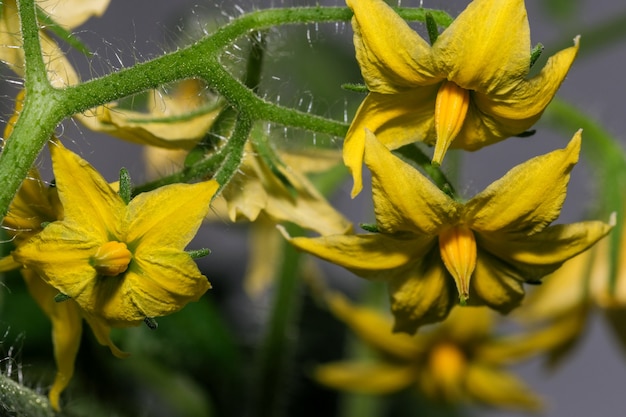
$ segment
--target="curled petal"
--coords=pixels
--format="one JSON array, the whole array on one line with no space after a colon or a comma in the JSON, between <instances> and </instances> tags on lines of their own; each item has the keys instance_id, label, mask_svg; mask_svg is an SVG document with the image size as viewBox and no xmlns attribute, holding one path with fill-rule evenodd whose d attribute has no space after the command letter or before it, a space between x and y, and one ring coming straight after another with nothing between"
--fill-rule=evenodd
<instances>
[{"instance_id":1,"label":"curled petal","mask_svg":"<svg viewBox=\"0 0 626 417\"><path fill-rule=\"evenodd\" d=\"M390 95L370 93L361 104L352 122L344 142L343 153L344 162L353 175L354 185L352 192L353 198L362 190L362 168L365 143L365 130L371 130L388 149L396 149L404 145L418 141L423 141L427 143L434 143L434 111L438 85L431 86Z\"/></svg>"},{"instance_id":2,"label":"curled petal","mask_svg":"<svg viewBox=\"0 0 626 417\"><path fill-rule=\"evenodd\" d=\"M409 231L418 235L433 236L437 234L443 225L455 224L460 207L458 203L453 200L439 189L416 169L395 156L370 132L366 130L365 162L372 173L372 183L374 206L378 226L381 231L392 233L403 231Z\"/></svg>"},{"instance_id":3,"label":"curled petal","mask_svg":"<svg viewBox=\"0 0 626 417\"><path fill-rule=\"evenodd\" d=\"M354 31L354 41L356 53L364 80L371 91L388 94L398 92L416 85L430 85L442 79L433 72L430 46L392 9L383 0L348 0L347 4L354 12L352 23Z\"/></svg>"},{"instance_id":4,"label":"curled petal","mask_svg":"<svg viewBox=\"0 0 626 417\"><path fill-rule=\"evenodd\" d=\"M395 272L389 287L391 302L391 309L395 319L394 331L414 334L420 326L441 321L446 317L458 298L453 279L447 273L439 257L438 251L431 251L427 256L412 264L408 267Z\"/></svg>"},{"instance_id":5,"label":"curled petal","mask_svg":"<svg viewBox=\"0 0 626 417\"><path fill-rule=\"evenodd\" d=\"M520 304L524 296L524 290L523 286L524 278L519 272L497 258L483 251L479 251L476 267L471 283L468 303L471 305L486 305L493 309L505 314L509 312Z\"/></svg>"},{"instance_id":6,"label":"curled petal","mask_svg":"<svg viewBox=\"0 0 626 417\"><path fill-rule=\"evenodd\" d=\"M512 122L519 120L536 121L552 99L566 76L578 52L579 46L579 39L577 36L574 40L574 46L561 51L550 58L540 73L529 80L522 80L513 88L503 88L488 95L476 94L475 99L476 105L484 112L500 118L506 119Z\"/></svg>"},{"instance_id":7,"label":"curled petal","mask_svg":"<svg viewBox=\"0 0 626 417\"><path fill-rule=\"evenodd\" d=\"M437 39L433 46L433 55L436 66L441 73L447 74L447 78L465 89L488 93L514 88L519 81L526 76L530 68L530 32L524 0L474 0Z\"/></svg>"}]
</instances>

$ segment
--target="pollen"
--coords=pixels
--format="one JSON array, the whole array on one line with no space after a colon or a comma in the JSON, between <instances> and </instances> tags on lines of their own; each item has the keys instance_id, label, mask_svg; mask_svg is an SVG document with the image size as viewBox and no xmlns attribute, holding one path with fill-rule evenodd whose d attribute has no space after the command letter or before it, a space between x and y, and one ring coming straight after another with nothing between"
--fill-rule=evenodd
<instances>
[{"instance_id":1,"label":"pollen","mask_svg":"<svg viewBox=\"0 0 626 417\"><path fill-rule=\"evenodd\" d=\"M449 147L460 131L463 125L468 111L470 100L469 90L464 89L453 82L445 80L440 87L437 94L435 106L435 128L437 137L432 162L436 167L440 165Z\"/></svg>"},{"instance_id":2,"label":"pollen","mask_svg":"<svg viewBox=\"0 0 626 417\"><path fill-rule=\"evenodd\" d=\"M126 271L132 258L132 254L128 249L125 243L117 241L109 241L100 246L96 252L91 258L91 265L95 268L99 275L108 276L116 276Z\"/></svg>"},{"instance_id":3,"label":"pollen","mask_svg":"<svg viewBox=\"0 0 626 417\"><path fill-rule=\"evenodd\" d=\"M460 225L448 229L442 232L439 236L439 246L442 259L446 268L455 280L461 303L464 304L469 297L469 285L471 276L476 266L477 254L477 247L474 234L468 226Z\"/></svg>"}]
</instances>

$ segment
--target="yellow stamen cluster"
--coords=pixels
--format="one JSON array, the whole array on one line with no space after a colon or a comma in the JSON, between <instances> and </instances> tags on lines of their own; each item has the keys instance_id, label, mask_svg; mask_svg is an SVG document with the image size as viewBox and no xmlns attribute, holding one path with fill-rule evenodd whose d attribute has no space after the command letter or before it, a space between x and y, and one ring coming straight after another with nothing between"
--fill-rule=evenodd
<instances>
[{"instance_id":1,"label":"yellow stamen cluster","mask_svg":"<svg viewBox=\"0 0 626 417\"><path fill-rule=\"evenodd\" d=\"M441 256L445 266L455 280L461 302L463 303L469 298L469 285L471 276L475 269L477 257L477 247L474 234L468 226L459 225L443 231L439 236L439 243Z\"/></svg>"},{"instance_id":2,"label":"yellow stamen cluster","mask_svg":"<svg viewBox=\"0 0 626 417\"><path fill-rule=\"evenodd\" d=\"M109 241L99 247L95 254L91 258L92 264L100 276L116 276L126 271L132 258L132 254L128 249L125 243L116 241Z\"/></svg>"},{"instance_id":3,"label":"yellow stamen cluster","mask_svg":"<svg viewBox=\"0 0 626 417\"><path fill-rule=\"evenodd\" d=\"M436 165L440 165L447 150L460 131L464 122L469 108L470 98L469 91L460 87L453 82L445 80L438 91L435 104L435 128L437 136L432 163Z\"/></svg>"}]
</instances>

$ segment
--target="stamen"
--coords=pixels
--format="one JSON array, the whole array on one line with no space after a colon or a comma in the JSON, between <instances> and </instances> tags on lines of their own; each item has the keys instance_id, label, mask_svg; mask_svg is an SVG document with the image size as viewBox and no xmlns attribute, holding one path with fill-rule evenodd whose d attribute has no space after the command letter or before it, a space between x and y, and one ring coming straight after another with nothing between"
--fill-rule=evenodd
<instances>
[{"instance_id":1,"label":"stamen","mask_svg":"<svg viewBox=\"0 0 626 417\"><path fill-rule=\"evenodd\" d=\"M126 271L132 258L132 254L128 249L125 243L116 241L109 241L99 247L95 254L91 258L91 263L98 273L99 275L108 276L116 276Z\"/></svg>"},{"instance_id":2,"label":"stamen","mask_svg":"<svg viewBox=\"0 0 626 417\"><path fill-rule=\"evenodd\" d=\"M477 248L475 238L473 232L466 226L460 225L446 230L439 235L439 243L441 256L445 266L455 280L461 304L465 304L469 296L469 285L471 276L475 269L477 257Z\"/></svg>"},{"instance_id":3,"label":"stamen","mask_svg":"<svg viewBox=\"0 0 626 417\"><path fill-rule=\"evenodd\" d=\"M458 393L460 387L459 384L465 371L466 363L466 358L463 352L456 346L448 342L444 342L434 346L428 362L431 373L436 381L442 393L450 400L454 399Z\"/></svg>"},{"instance_id":4,"label":"stamen","mask_svg":"<svg viewBox=\"0 0 626 417\"><path fill-rule=\"evenodd\" d=\"M439 166L443 159L447 150L460 131L466 118L470 100L469 91L460 87L453 82L445 80L439 89L437 94L435 108L435 128L437 137L432 161L433 165Z\"/></svg>"}]
</instances>

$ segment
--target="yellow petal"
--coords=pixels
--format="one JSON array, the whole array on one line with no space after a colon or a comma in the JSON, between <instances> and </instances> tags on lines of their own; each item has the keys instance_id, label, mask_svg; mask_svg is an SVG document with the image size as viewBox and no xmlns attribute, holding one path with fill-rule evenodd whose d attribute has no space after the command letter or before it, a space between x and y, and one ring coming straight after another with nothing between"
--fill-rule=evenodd
<instances>
[{"instance_id":1,"label":"yellow petal","mask_svg":"<svg viewBox=\"0 0 626 417\"><path fill-rule=\"evenodd\" d=\"M59 141L50 142L50 150L60 199L65 211L65 216L79 232L85 234L82 240L87 241L89 237L100 240L105 239L109 236L120 236L119 220L126 206L118 194L90 164L66 148Z\"/></svg>"},{"instance_id":2,"label":"yellow petal","mask_svg":"<svg viewBox=\"0 0 626 417\"><path fill-rule=\"evenodd\" d=\"M498 369L485 366L469 366L467 373L465 386L471 397L486 405L502 408L517 409L532 411L538 411L541 407L541 402L535 394L521 381L511 374Z\"/></svg>"},{"instance_id":3,"label":"yellow petal","mask_svg":"<svg viewBox=\"0 0 626 417\"><path fill-rule=\"evenodd\" d=\"M499 118L503 124L514 123L518 120L524 122L523 129L527 129L536 121L552 99L566 76L578 52L579 46L579 40L577 36L574 40L574 46L560 51L549 59L540 73L529 80L522 80L513 88L504 88L500 91L495 91L490 95L476 94L474 98L477 107L483 112Z\"/></svg>"},{"instance_id":4,"label":"yellow petal","mask_svg":"<svg viewBox=\"0 0 626 417\"><path fill-rule=\"evenodd\" d=\"M7 272L21 267L22 265L18 262L15 261L11 255L0 258L0 272Z\"/></svg>"},{"instance_id":5,"label":"yellow petal","mask_svg":"<svg viewBox=\"0 0 626 417\"><path fill-rule=\"evenodd\" d=\"M524 296L524 289L522 284L525 279L519 272L504 262L493 256L488 253L479 250L476 267L471 283L470 290L471 295L467 302L471 305L486 305L493 309L505 314L509 312L520 304Z\"/></svg>"},{"instance_id":6,"label":"yellow petal","mask_svg":"<svg viewBox=\"0 0 626 417\"><path fill-rule=\"evenodd\" d=\"M578 160L582 132L578 131L566 148L533 158L513 168L503 177L492 184L469 201L464 207L464 217L467 223L473 230L481 232L514 233L519 232L528 235L540 231L558 217L565 198L571 170Z\"/></svg>"},{"instance_id":7,"label":"yellow petal","mask_svg":"<svg viewBox=\"0 0 626 417\"><path fill-rule=\"evenodd\" d=\"M274 223L263 217L250 226L248 238L248 245L250 252L244 280L244 288L247 294L254 298L261 296L267 288L269 288L276 278L283 258L281 249L284 243Z\"/></svg>"},{"instance_id":8,"label":"yellow petal","mask_svg":"<svg viewBox=\"0 0 626 417\"><path fill-rule=\"evenodd\" d=\"M386 394L398 391L410 385L415 380L416 374L415 370L408 366L402 366L379 363L337 362L316 367L313 377L319 383L326 386L344 391L367 394Z\"/></svg>"},{"instance_id":9,"label":"yellow petal","mask_svg":"<svg viewBox=\"0 0 626 417\"><path fill-rule=\"evenodd\" d=\"M365 138L365 129L371 130L387 148L392 150L416 141L423 141L430 144L435 142L434 118L433 118L438 85L431 86L391 95L372 93L368 95L359 107L344 141L343 152L344 162L352 174L354 181L354 186L352 192L352 199L362 190L362 169Z\"/></svg>"},{"instance_id":10,"label":"yellow petal","mask_svg":"<svg viewBox=\"0 0 626 417\"><path fill-rule=\"evenodd\" d=\"M503 239L499 238L491 239L489 235L482 235L479 244L482 249L491 253L517 269L529 280L537 280L559 268L565 261L588 249L599 240L608 234L613 227L609 225L598 221L590 221L564 225L551 226L536 234L518 239Z\"/></svg>"},{"instance_id":11,"label":"yellow petal","mask_svg":"<svg viewBox=\"0 0 626 417\"><path fill-rule=\"evenodd\" d=\"M112 354L116 357L122 359L130 356L130 354L121 350L114 344L110 338L110 334L111 328L102 319L97 317L83 312L83 316L89 325L96 339L101 345L109 347Z\"/></svg>"},{"instance_id":12,"label":"yellow petal","mask_svg":"<svg viewBox=\"0 0 626 417\"><path fill-rule=\"evenodd\" d=\"M435 236L444 225L455 224L458 218L459 204L453 200L439 189L416 169L395 156L370 132L366 130L365 162L372 173L372 188L375 214L379 230L388 233L407 231L422 235Z\"/></svg>"},{"instance_id":13,"label":"yellow petal","mask_svg":"<svg viewBox=\"0 0 626 417\"><path fill-rule=\"evenodd\" d=\"M482 93L511 89L528 73L530 65L530 30L523 0L513 0L504 2L500 0L474 0L468 6L438 38L432 49L435 65L442 73L447 74L447 79L468 90L476 90Z\"/></svg>"},{"instance_id":14,"label":"yellow petal","mask_svg":"<svg viewBox=\"0 0 626 417\"><path fill-rule=\"evenodd\" d=\"M280 229L292 245L301 250L348 269L354 273L365 278L374 279L389 279L396 268L401 268L407 265L411 265L414 260L424 255L435 243L434 239L396 238L387 236L381 233L356 235L334 235L315 238L308 238L300 237L292 238L287 235L284 229Z\"/></svg>"},{"instance_id":15,"label":"yellow petal","mask_svg":"<svg viewBox=\"0 0 626 417\"><path fill-rule=\"evenodd\" d=\"M400 333L392 333L392 325L391 320L380 312L370 308L354 306L350 303L346 297L338 293L333 293L328 295L326 299L333 314L349 326L352 331L363 341L370 346L397 359L408 361L415 360L423 350L413 337Z\"/></svg>"},{"instance_id":16,"label":"yellow petal","mask_svg":"<svg viewBox=\"0 0 626 417\"><path fill-rule=\"evenodd\" d=\"M112 106L102 106L74 116L91 130L106 133L133 143L155 146L170 149L192 149L209 129L220 109L207 108L206 111L197 112L172 120L166 120L165 116L153 115L116 108Z\"/></svg>"},{"instance_id":17,"label":"yellow petal","mask_svg":"<svg viewBox=\"0 0 626 417\"><path fill-rule=\"evenodd\" d=\"M182 250L189 243L196 233L203 219L209 210L209 205L220 184L214 180L193 184L174 184L161 187L153 191L142 193L133 198L126 208L124 222L127 232L127 242L137 242L138 245L135 250L135 255L140 258L144 248L169 248Z\"/></svg>"},{"instance_id":18,"label":"yellow petal","mask_svg":"<svg viewBox=\"0 0 626 417\"><path fill-rule=\"evenodd\" d=\"M431 61L430 46L398 15L383 0L347 0L347 5L355 12L352 21L356 54L364 80L371 91L388 94L398 92L407 88L436 83L441 77L436 78Z\"/></svg>"},{"instance_id":19,"label":"yellow petal","mask_svg":"<svg viewBox=\"0 0 626 417\"><path fill-rule=\"evenodd\" d=\"M395 273L389 287L391 302L391 307L395 320L394 331L412 334L422 325L438 322L444 319L455 304L457 299L453 280L449 276L439 257L438 251L433 251L418 261Z\"/></svg>"},{"instance_id":20,"label":"yellow petal","mask_svg":"<svg viewBox=\"0 0 626 417\"><path fill-rule=\"evenodd\" d=\"M64 1L53 2L41 1L37 3L56 23L69 29L79 26L91 17L100 17L106 10L111 0L92 0L88 1L80 0L62 0Z\"/></svg>"},{"instance_id":21,"label":"yellow petal","mask_svg":"<svg viewBox=\"0 0 626 417\"><path fill-rule=\"evenodd\" d=\"M33 270L23 270L22 274L28 287L29 293L49 318L52 325L52 338L57 372L52 386L49 392L50 403L56 411L60 411L60 394L67 387L74 373L74 363L80 345L82 329L82 319L78 305L72 299L59 303L54 301L54 297L58 294L58 290L42 281Z\"/></svg>"}]
</instances>

